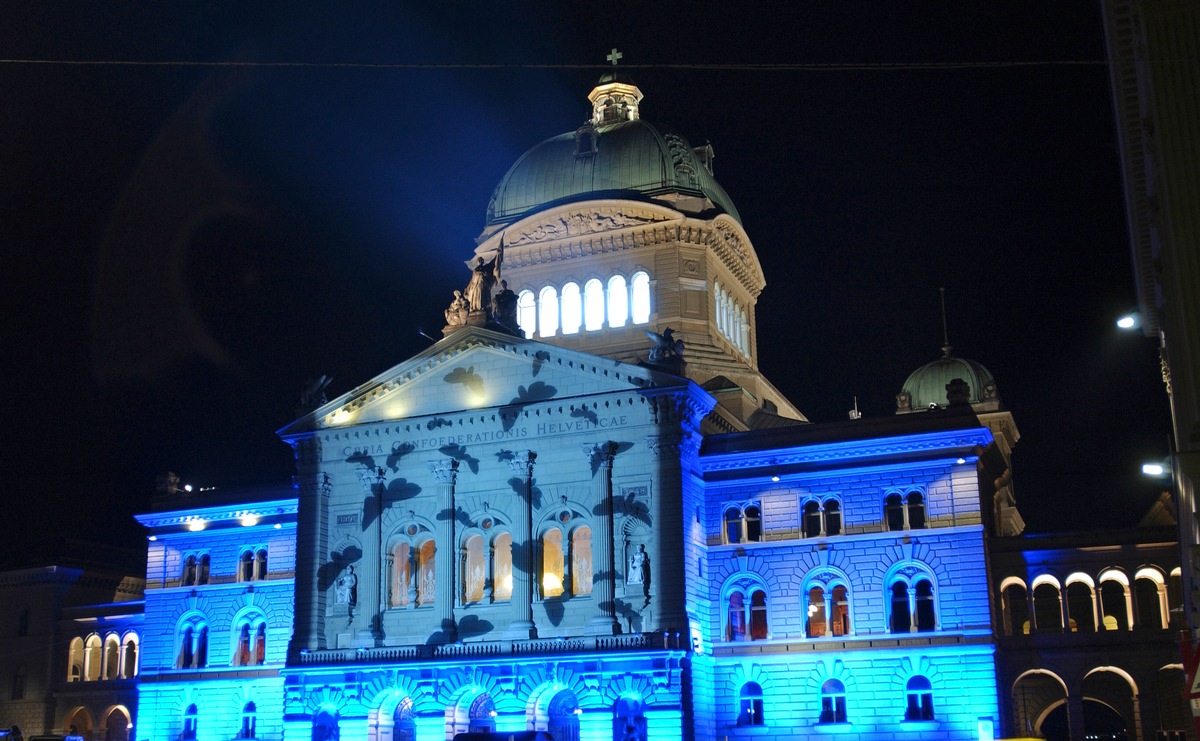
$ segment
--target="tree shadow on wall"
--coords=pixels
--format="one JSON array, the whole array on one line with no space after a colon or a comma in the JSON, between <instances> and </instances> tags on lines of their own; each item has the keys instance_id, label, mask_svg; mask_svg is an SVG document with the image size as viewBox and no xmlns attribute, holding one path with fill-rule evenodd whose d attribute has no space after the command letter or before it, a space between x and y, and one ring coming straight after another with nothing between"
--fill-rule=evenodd
<instances>
[{"instance_id":1,"label":"tree shadow on wall","mask_svg":"<svg viewBox=\"0 0 1200 741\"><path fill-rule=\"evenodd\" d=\"M501 412L504 431L509 431L524 408L532 404L553 398L557 392L557 388L537 380L527 388L523 385L518 387L516 396L508 403L501 407Z\"/></svg>"},{"instance_id":2,"label":"tree shadow on wall","mask_svg":"<svg viewBox=\"0 0 1200 741\"><path fill-rule=\"evenodd\" d=\"M453 518L455 522L464 527L469 527L472 523L470 516L462 507L456 506L453 514ZM437 513L436 518L439 521L450 521L452 516L449 508L444 508Z\"/></svg>"},{"instance_id":3,"label":"tree shadow on wall","mask_svg":"<svg viewBox=\"0 0 1200 741\"><path fill-rule=\"evenodd\" d=\"M619 514L648 526L653 527L653 519L646 503L637 499L637 494L631 491L614 496L614 515Z\"/></svg>"},{"instance_id":4,"label":"tree shadow on wall","mask_svg":"<svg viewBox=\"0 0 1200 741\"><path fill-rule=\"evenodd\" d=\"M570 417L577 419L582 419L590 423L594 426L598 426L598 416L595 410L584 405L579 407L572 405L570 411Z\"/></svg>"},{"instance_id":5,"label":"tree shadow on wall","mask_svg":"<svg viewBox=\"0 0 1200 741\"><path fill-rule=\"evenodd\" d=\"M399 464L402 458L415 450L414 443L407 442L402 444L394 446L391 451L386 460L387 467L394 472L398 470Z\"/></svg>"},{"instance_id":6,"label":"tree shadow on wall","mask_svg":"<svg viewBox=\"0 0 1200 741\"><path fill-rule=\"evenodd\" d=\"M508 480L508 484L516 496L516 501L521 504L532 507L535 512L543 506L543 496L541 491L534 482L530 482L529 493L530 502L526 502L526 482L524 478L514 477ZM511 515L515 516L524 516L524 512L519 510Z\"/></svg>"},{"instance_id":7,"label":"tree shadow on wall","mask_svg":"<svg viewBox=\"0 0 1200 741\"><path fill-rule=\"evenodd\" d=\"M532 374L535 378L539 374L544 364L548 362L550 358L548 351L544 350L539 350L533 355Z\"/></svg>"},{"instance_id":8,"label":"tree shadow on wall","mask_svg":"<svg viewBox=\"0 0 1200 741\"><path fill-rule=\"evenodd\" d=\"M381 495L384 510L401 502L412 499L418 496L423 489L418 485L401 478L396 478L385 484L375 484L371 486L371 493L364 498L361 519L363 532L367 529L380 514L380 499Z\"/></svg>"},{"instance_id":9,"label":"tree shadow on wall","mask_svg":"<svg viewBox=\"0 0 1200 741\"><path fill-rule=\"evenodd\" d=\"M570 601L570 595L565 592L561 595L553 597L543 598L542 605L549 623L556 627L561 624L565 615L565 609L566 603Z\"/></svg>"},{"instance_id":10,"label":"tree shadow on wall","mask_svg":"<svg viewBox=\"0 0 1200 741\"><path fill-rule=\"evenodd\" d=\"M620 442L616 444L616 448L613 454L615 456L627 451L633 447L633 443L629 442ZM594 478L600 468L601 458L602 457L593 455L591 458L591 474Z\"/></svg>"},{"instance_id":11,"label":"tree shadow on wall","mask_svg":"<svg viewBox=\"0 0 1200 741\"><path fill-rule=\"evenodd\" d=\"M360 548L356 546L351 546L346 549L333 555L330 561L318 567L318 590L323 592L329 589L348 567L353 565L361 559L363 554Z\"/></svg>"},{"instance_id":12,"label":"tree shadow on wall","mask_svg":"<svg viewBox=\"0 0 1200 741\"><path fill-rule=\"evenodd\" d=\"M468 454L466 448L456 443L440 447L439 452L455 460L467 464L473 474L478 474L479 470L479 460Z\"/></svg>"},{"instance_id":13,"label":"tree shadow on wall","mask_svg":"<svg viewBox=\"0 0 1200 741\"><path fill-rule=\"evenodd\" d=\"M483 396L486 390L484 378L474 372L474 366L465 368L461 367L456 367L443 377L443 381L450 384L456 384L465 386L468 391L478 396Z\"/></svg>"}]
</instances>

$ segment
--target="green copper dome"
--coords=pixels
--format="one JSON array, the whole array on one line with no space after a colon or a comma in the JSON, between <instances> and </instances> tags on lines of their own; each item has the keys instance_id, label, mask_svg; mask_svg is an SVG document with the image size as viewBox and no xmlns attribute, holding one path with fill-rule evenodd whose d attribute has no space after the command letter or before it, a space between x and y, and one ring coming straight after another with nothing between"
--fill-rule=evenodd
<instances>
[{"instance_id":1,"label":"green copper dome","mask_svg":"<svg viewBox=\"0 0 1200 741\"><path fill-rule=\"evenodd\" d=\"M697 152L682 136L650 124L639 117L640 91L629 81L617 75L606 75L592 94L594 117L577 130L548 139L530 149L513 165L495 189L486 214L487 224L508 223L534 212L564 203L611 198L652 201L689 213L725 213L740 221L740 217L729 197L710 172L711 149L705 146Z\"/></svg>"},{"instance_id":2,"label":"green copper dome","mask_svg":"<svg viewBox=\"0 0 1200 741\"><path fill-rule=\"evenodd\" d=\"M947 407L947 386L953 379L963 379L969 386L969 401L972 405L997 401L995 380L990 371L978 362L949 355L950 347L945 347L943 356L923 366L912 373L905 382L902 390L911 395L911 409L915 411L924 410L935 404L940 407Z\"/></svg>"}]
</instances>

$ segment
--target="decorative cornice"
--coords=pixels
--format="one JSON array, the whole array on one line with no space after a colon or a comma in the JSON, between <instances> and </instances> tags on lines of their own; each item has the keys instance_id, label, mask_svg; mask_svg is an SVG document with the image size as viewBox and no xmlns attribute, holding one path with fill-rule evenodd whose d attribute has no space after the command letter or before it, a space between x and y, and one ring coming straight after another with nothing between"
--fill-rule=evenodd
<instances>
[{"instance_id":1,"label":"decorative cornice","mask_svg":"<svg viewBox=\"0 0 1200 741\"><path fill-rule=\"evenodd\" d=\"M985 427L972 430L837 443L832 443L781 449L769 449L709 455L702 455L699 464L702 471L709 472L766 467L777 469L781 466L821 463L938 451L946 451L984 446L992 442L991 434Z\"/></svg>"},{"instance_id":2,"label":"decorative cornice","mask_svg":"<svg viewBox=\"0 0 1200 741\"><path fill-rule=\"evenodd\" d=\"M236 522L247 516L255 516L261 518L294 515L298 512L298 499L289 499L250 503L239 503L206 507L196 507L168 512L136 515L135 517L144 527L151 528L187 526L190 522L203 521L207 523Z\"/></svg>"}]
</instances>

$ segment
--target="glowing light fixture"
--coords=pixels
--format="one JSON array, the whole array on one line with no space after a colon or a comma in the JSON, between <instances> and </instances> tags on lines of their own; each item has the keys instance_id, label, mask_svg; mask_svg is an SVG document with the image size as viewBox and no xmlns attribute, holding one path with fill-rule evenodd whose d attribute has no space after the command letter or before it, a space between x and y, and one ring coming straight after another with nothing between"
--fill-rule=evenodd
<instances>
[{"instance_id":1,"label":"glowing light fixture","mask_svg":"<svg viewBox=\"0 0 1200 741\"><path fill-rule=\"evenodd\" d=\"M282 529L282 524L280 523L274 523L273 528L277 530Z\"/></svg>"},{"instance_id":2,"label":"glowing light fixture","mask_svg":"<svg viewBox=\"0 0 1200 741\"><path fill-rule=\"evenodd\" d=\"M1142 466L1142 473L1148 476L1159 477L1164 476L1166 472L1165 466L1161 463L1144 463Z\"/></svg>"},{"instance_id":3,"label":"glowing light fixture","mask_svg":"<svg viewBox=\"0 0 1200 741\"><path fill-rule=\"evenodd\" d=\"M966 460L961 457L956 460L956 464L961 465L966 463Z\"/></svg>"},{"instance_id":4,"label":"glowing light fixture","mask_svg":"<svg viewBox=\"0 0 1200 741\"><path fill-rule=\"evenodd\" d=\"M1141 318L1139 313L1135 312L1131 312L1118 318L1116 322L1117 327L1124 330L1128 330L1137 328L1141 326Z\"/></svg>"},{"instance_id":5,"label":"glowing light fixture","mask_svg":"<svg viewBox=\"0 0 1200 741\"><path fill-rule=\"evenodd\" d=\"M206 527L207 523L203 520L195 520L188 523L187 528L190 532L198 532L203 531Z\"/></svg>"},{"instance_id":6,"label":"glowing light fixture","mask_svg":"<svg viewBox=\"0 0 1200 741\"><path fill-rule=\"evenodd\" d=\"M254 526L258 524L259 520L257 516L252 514L248 514L240 519L240 524L244 527L250 527Z\"/></svg>"},{"instance_id":7,"label":"glowing light fixture","mask_svg":"<svg viewBox=\"0 0 1200 741\"><path fill-rule=\"evenodd\" d=\"M772 482L778 482L780 481L780 477L774 474L771 478Z\"/></svg>"},{"instance_id":8,"label":"glowing light fixture","mask_svg":"<svg viewBox=\"0 0 1200 741\"><path fill-rule=\"evenodd\" d=\"M193 491L193 486L190 484L186 484L183 488L185 492L189 493Z\"/></svg>"},{"instance_id":9,"label":"glowing light fixture","mask_svg":"<svg viewBox=\"0 0 1200 741\"><path fill-rule=\"evenodd\" d=\"M150 535L149 537L148 535L148 540L152 542L157 540L157 536L155 535Z\"/></svg>"}]
</instances>

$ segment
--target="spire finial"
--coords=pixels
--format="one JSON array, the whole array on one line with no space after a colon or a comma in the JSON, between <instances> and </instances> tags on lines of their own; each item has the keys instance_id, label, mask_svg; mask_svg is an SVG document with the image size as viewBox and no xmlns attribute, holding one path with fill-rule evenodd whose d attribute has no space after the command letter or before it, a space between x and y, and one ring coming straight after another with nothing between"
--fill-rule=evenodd
<instances>
[{"instance_id":1,"label":"spire finial","mask_svg":"<svg viewBox=\"0 0 1200 741\"><path fill-rule=\"evenodd\" d=\"M941 310L943 329L943 344L942 349L944 357L949 357L952 349L948 339L948 334L945 301L945 288L940 286L939 290L940 294Z\"/></svg>"},{"instance_id":2,"label":"spire finial","mask_svg":"<svg viewBox=\"0 0 1200 741\"><path fill-rule=\"evenodd\" d=\"M617 65L619 60L623 58L623 54L615 46L606 57L606 60L610 61L613 66Z\"/></svg>"}]
</instances>

